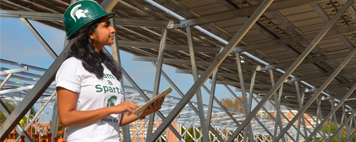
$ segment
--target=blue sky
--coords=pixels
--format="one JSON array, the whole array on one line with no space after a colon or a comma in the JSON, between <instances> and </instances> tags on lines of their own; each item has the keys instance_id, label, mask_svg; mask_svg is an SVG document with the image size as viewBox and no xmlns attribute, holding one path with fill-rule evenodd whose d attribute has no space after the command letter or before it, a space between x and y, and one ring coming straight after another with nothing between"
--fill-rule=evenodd
<instances>
[{"instance_id":1,"label":"blue sky","mask_svg":"<svg viewBox=\"0 0 356 142\"><path fill-rule=\"evenodd\" d=\"M43 47L19 18L6 18L0 17L0 58L13 61L36 66L44 68L48 68L54 60ZM149 62L137 61L133 61L133 55L129 53L121 51L120 53L122 66L142 89L153 90L155 74L155 67ZM65 33L62 31L30 20L31 23L42 36L58 55L59 55L63 48ZM173 80L183 93L186 93L194 83L192 75L175 73L175 68L163 65L163 71ZM232 96L225 87L221 85L217 85L216 92L216 97L220 100L223 98L229 98ZM170 86L168 82L161 76L160 92ZM204 105L208 103L209 96L206 91L202 91ZM43 112L49 112L49 114L45 114L45 121L49 120L51 116L51 110L48 106ZM209 89L211 86L209 79L205 84ZM175 91L169 95L180 97ZM132 86L125 78L124 83L126 85ZM34 106L39 109L38 104ZM191 100L196 101L195 97ZM240 94L239 92L235 92L236 94Z\"/></svg>"}]
</instances>

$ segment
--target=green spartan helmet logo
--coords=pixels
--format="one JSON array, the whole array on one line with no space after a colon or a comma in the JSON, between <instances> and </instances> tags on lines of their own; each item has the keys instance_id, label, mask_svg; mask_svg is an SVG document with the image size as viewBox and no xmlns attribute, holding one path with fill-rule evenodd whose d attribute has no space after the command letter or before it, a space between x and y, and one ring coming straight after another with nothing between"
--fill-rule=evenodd
<instances>
[{"instance_id":1,"label":"green spartan helmet logo","mask_svg":"<svg viewBox=\"0 0 356 142\"><path fill-rule=\"evenodd\" d=\"M107 106L107 107L114 106L115 106L115 102L117 99L117 97L116 96L112 96L108 99Z\"/></svg>"}]
</instances>

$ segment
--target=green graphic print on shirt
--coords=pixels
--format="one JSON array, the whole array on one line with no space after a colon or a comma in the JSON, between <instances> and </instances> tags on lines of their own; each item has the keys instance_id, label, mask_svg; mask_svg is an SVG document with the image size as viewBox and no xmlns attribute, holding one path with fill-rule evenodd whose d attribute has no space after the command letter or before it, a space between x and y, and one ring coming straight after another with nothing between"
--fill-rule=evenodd
<instances>
[{"instance_id":1,"label":"green graphic print on shirt","mask_svg":"<svg viewBox=\"0 0 356 142\"><path fill-rule=\"evenodd\" d=\"M111 74L104 74L104 77L103 78L107 80L108 84L112 86L104 86L103 84L103 86L99 84L95 86L96 90L96 92L103 92L104 90L104 93L109 93L107 92L114 93L115 93L123 95L123 91L122 89L118 87L113 85L113 83L109 80L116 80L114 76Z\"/></svg>"},{"instance_id":2,"label":"green graphic print on shirt","mask_svg":"<svg viewBox=\"0 0 356 142\"><path fill-rule=\"evenodd\" d=\"M99 84L95 85L96 92L101 93L99 92L110 93L115 93L123 95L123 90L117 86L114 86L112 82L112 80L116 80L116 78L111 74L104 74L103 78L108 82L109 86L101 85ZM117 96L114 95L110 97L107 102L107 107L114 106L117 99ZM119 123L117 119L104 118L100 120L103 122L110 122Z\"/></svg>"},{"instance_id":3,"label":"green graphic print on shirt","mask_svg":"<svg viewBox=\"0 0 356 142\"><path fill-rule=\"evenodd\" d=\"M107 107L114 106L115 106L115 102L117 99L117 97L116 96L112 96L108 99L107 106Z\"/></svg>"}]
</instances>

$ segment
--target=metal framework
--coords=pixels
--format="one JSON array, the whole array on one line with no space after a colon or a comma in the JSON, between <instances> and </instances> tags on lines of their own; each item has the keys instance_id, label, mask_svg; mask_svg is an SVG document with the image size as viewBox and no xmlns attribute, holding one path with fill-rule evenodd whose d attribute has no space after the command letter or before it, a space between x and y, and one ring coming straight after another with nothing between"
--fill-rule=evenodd
<instances>
[{"instance_id":1,"label":"metal framework","mask_svg":"<svg viewBox=\"0 0 356 142\"><path fill-rule=\"evenodd\" d=\"M205 113L210 112L213 117L210 122L211 128L209 132L210 137L209 138L210 141L221 140L227 139L227 135L231 135L235 127L234 123L238 121L243 121L245 117L243 113L231 111L229 112L235 114L231 117L226 114L227 109L222 108L222 104L220 107L215 107L205 104L203 106ZM203 133L200 128L201 124L199 118L197 109L198 103L194 101L191 101L189 106L186 106L177 118L171 123L176 127L171 127L178 130L180 136L184 139L190 137L194 140L201 139ZM264 140L271 141L272 136L271 132L275 131L274 127L275 121L274 119L269 119L258 116L256 116L252 123L251 127L255 134L251 139L258 140ZM6 84L6 89L2 91L11 90L4 94L0 98L4 101L17 103L23 101L24 97L18 94L21 92L31 90L33 86L24 89L20 89L22 84L18 82L4 80L2 84ZM21 67L17 69L3 71L10 74L16 73L22 77L18 79L9 77L9 79L23 81L25 77L36 80L41 76L33 73L26 73L28 67L31 70L37 67L1 59L2 66L9 66L14 68ZM44 104L34 117L34 118L24 130L28 129L36 118L44 114L42 112L46 106L50 106L54 111L55 105L55 98L56 93L54 90L55 84L52 84L50 87L36 103L42 103ZM126 99L136 103L136 104L143 105L146 101L144 95L150 96L154 91L144 90L137 91L138 86L134 84L133 87L129 86L125 86ZM130 132L136 132L131 134L129 138L138 140L148 138L143 134L147 134L146 130L149 128L148 122L149 118L142 121L138 120L130 125ZM167 116L180 100L180 98L169 95L161 110L163 115ZM167 137L168 131L159 137L165 139L171 139L178 140L177 136L174 135L170 129L171 135ZM179 91L180 94L182 94L179 89L162 70L163 77L168 80L172 87ZM291 129L288 133L289 136L284 139L295 138L297 134L297 129ZM196 134L192 134L186 131L191 128L196 131ZM155 122L162 122L161 117L155 116ZM238 137L241 139L246 139L241 132ZM209 89L204 87L208 93ZM288 125L285 122L281 125ZM43 73L47 70L43 69ZM156 66L158 64L152 63ZM236 94L232 92L235 97ZM124 75L127 75L125 71ZM139 125L139 128L135 127ZM154 126L153 129L157 129ZM313 130L312 128L307 130ZM9 89L14 88L16 89Z\"/></svg>"},{"instance_id":2,"label":"metal framework","mask_svg":"<svg viewBox=\"0 0 356 142\"><path fill-rule=\"evenodd\" d=\"M155 82L152 91L142 90L122 67L123 76L130 82L132 88L125 84L126 99L132 99L139 104L149 100L149 96L155 96L158 92L162 75L182 98L169 96L163 109L142 122L137 121L129 127L122 127L124 141L143 139L148 142L174 137L183 142L188 136L197 141L283 141L330 141L335 137L340 141L356 141L356 121L356 96L354 92L356 88L355 58L356 26L355 0L240 0L227 0L223 1L209 0L200 1L186 0L177 1L171 0L97 0L105 10L115 12L117 16L110 20L116 30L115 42L111 47L114 60L120 64L120 50L135 54L134 60L149 61L156 67ZM47 69L12 62L1 58L0 63L21 66L12 68L1 67L0 75L8 77L3 77L0 92L0 110L7 118L0 128L1 141L15 128L17 132L26 135L26 141L31 141L17 124L36 102L47 102L54 107L52 119L55 129L58 125L58 110L52 97L56 95L52 82L55 74L74 40L66 42L64 49L60 55L56 54L27 19L34 20L62 30L62 16L65 10L74 0L55 0L17 1L1 0L0 5L0 16L20 19L55 60L51 66ZM184 95L162 69L163 64L175 67L179 73L188 73L193 75L194 83ZM245 114L227 110L216 97L217 93L216 84L222 84L244 106ZM23 100L11 114L2 101L15 99ZM28 68L43 72L43 75L24 72ZM273 104L275 111L267 110L264 105L268 102ZM230 87L235 87L242 95L241 101ZM209 88L203 84L210 78L213 85ZM12 77L31 83L8 81ZM209 104L203 104L201 97L209 97ZM31 90L26 94L17 98L22 90ZM270 119L260 117L261 113L266 114ZM284 115L283 105L290 115ZM203 96L202 90L206 91L209 96ZM196 95L197 100L192 102L191 98ZM160 126L154 127L154 122L159 122ZM306 114L313 117L307 119ZM194 133L187 133L188 129ZM52 133L56 134L53 128ZM254 100L257 104L253 105Z\"/></svg>"}]
</instances>

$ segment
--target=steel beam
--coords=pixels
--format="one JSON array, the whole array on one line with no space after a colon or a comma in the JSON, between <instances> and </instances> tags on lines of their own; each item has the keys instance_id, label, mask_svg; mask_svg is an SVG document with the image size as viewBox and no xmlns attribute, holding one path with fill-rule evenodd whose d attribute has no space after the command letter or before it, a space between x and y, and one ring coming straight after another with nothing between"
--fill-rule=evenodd
<instances>
[{"instance_id":1,"label":"steel beam","mask_svg":"<svg viewBox=\"0 0 356 142\"><path fill-rule=\"evenodd\" d=\"M47 20L58 21L62 21L63 19L63 14L56 14L40 12L23 11L9 10L0 10L0 17L17 18L24 18L36 20Z\"/></svg>"},{"instance_id":2,"label":"steel beam","mask_svg":"<svg viewBox=\"0 0 356 142\"><path fill-rule=\"evenodd\" d=\"M157 64L155 76L154 85L152 96L152 98L156 96L158 94L160 83L161 78L161 74L164 56L166 42L167 36L167 29L163 27L161 36L162 35L159 48L159 51L157 59ZM152 133L153 127L154 127L154 123L155 113L153 113L149 115L149 118L147 134L146 138L149 139L149 138Z\"/></svg>"},{"instance_id":3,"label":"steel beam","mask_svg":"<svg viewBox=\"0 0 356 142\"><path fill-rule=\"evenodd\" d=\"M52 57L53 58L55 59L57 56L58 58L58 56L48 44L37 31L28 20L24 18L20 18L20 19L26 26L36 38L42 45Z\"/></svg>"},{"instance_id":4,"label":"steel beam","mask_svg":"<svg viewBox=\"0 0 356 142\"><path fill-rule=\"evenodd\" d=\"M279 90L279 94L277 97L277 93L274 93L275 108L277 113L276 114L275 126L274 131L274 139L277 135L277 129L279 126L281 132L283 128L282 126L280 105L280 100L282 95L283 89L283 85L284 87L283 82ZM273 73L273 70L269 70L269 72L271 79L272 86L276 85L275 84ZM282 142L285 142L285 139L282 139ZM287 117L286 119L288 119Z\"/></svg>"},{"instance_id":5,"label":"steel beam","mask_svg":"<svg viewBox=\"0 0 356 142\"><path fill-rule=\"evenodd\" d=\"M52 114L51 128L50 131L53 137L52 136L51 141L54 141L54 139L57 135L58 134L59 120L58 107L57 103L58 105L57 97L56 97Z\"/></svg>"},{"instance_id":6,"label":"steel beam","mask_svg":"<svg viewBox=\"0 0 356 142\"><path fill-rule=\"evenodd\" d=\"M317 103L317 118L316 125L320 125L320 121L324 120L323 119L321 107L321 98L320 97L316 99ZM326 137L325 133L325 129L326 128L322 127L322 134L324 135L320 135L325 139L325 135ZM315 137L317 136L315 135L314 135Z\"/></svg>"},{"instance_id":7,"label":"steel beam","mask_svg":"<svg viewBox=\"0 0 356 142\"><path fill-rule=\"evenodd\" d=\"M1 127L0 128L0 132L1 140L2 142L5 138L7 136L20 120L26 113L26 112L30 110L31 106L33 106L36 102L36 101L42 94L50 84L51 84L55 77L55 74L62 63L66 58L71 45L73 44L76 39L72 39L69 44L62 52L49 68L40 79L33 88L14 111L13 112L5 121Z\"/></svg>"},{"instance_id":8,"label":"steel beam","mask_svg":"<svg viewBox=\"0 0 356 142\"><path fill-rule=\"evenodd\" d=\"M332 26L346 10L352 3L355 0L349 0L347 4L345 4L326 26L303 52L291 66L271 89L268 93L255 108L250 115L249 114L243 122L242 122L241 126L238 127L233 134L228 140L228 141L232 141L234 137L236 137L237 134L241 132L241 131L248 123L252 118L261 108L277 90L281 85L290 75L311 51L316 45L325 35L331 28ZM283 132L281 132L278 137L272 141L275 142L279 140L282 136L293 124L293 123L297 120L293 118L294 122L292 121L284 128ZM303 112L296 114L300 116L304 113L304 112Z\"/></svg>"},{"instance_id":9,"label":"steel beam","mask_svg":"<svg viewBox=\"0 0 356 142\"><path fill-rule=\"evenodd\" d=\"M157 28L173 28L173 26L174 22L172 21L154 20L147 20L139 19L123 18L119 18L119 17L115 20L117 24L122 26L137 27Z\"/></svg>"},{"instance_id":10,"label":"steel beam","mask_svg":"<svg viewBox=\"0 0 356 142\"><path fill-rule=\"evenodd\" d=\"M202 132L203 138L204 141L208 141L209 134L209 130L207 128L207 123L205 119L203 103L202 98L201 91L199 88L196 93L196 97L198 105L199 115ZM197 65L196 61L195 52L193 44L192 35L190 27L188 27L186 28L188 44L190 57L190 62L191 64L194 81L197 81L199 77L198 76L197 70Z\"/></svg>"},{"instance_id":11,"label":"steel beam","mask_svg":"<svg viewBox=\"0 0 356 142\"><path fill-rule=\"evenodd\" d=\"M183 59L179 59L165 58L164 61L164 63L169 64L181 64L192 65L192 64L190 60ZM151 61L156 61L158 60L154 57L135 56L134 56L133 59L133 60L140 61L146 61L153 62ZM230 69L235 69L237 68L236 64L228 63L223 63L218 67L222 67ZM256 69L257 65L242 65L242 68L244 68L244 70L252 70ZM196 65L207 66L208 66L212 63L208 61L196 61Z\"/></svg>"},{"instance_id":12,"label":"steel beam","mask_svg":"<svg viewBox=\"0 0 356 142\"><path fill-rule=\"evenodd\" d=\"M236 82L228 81L217 81L217 84L226 84L235 86L239 86L240 84ZM252 87L257 88L267 89L271 88L271 85L269 84L270 85L266 84L254 84L254 86ZM285 86L284 88L287 90L295 89L296 88L292 87ZM249 83L246 83L247 88L248 87L250 87L253 85Z\"/></svg>"},{"instance_id":13,"label":"steel beam","mask_svg":"<svg viewBox=\"0 0 356 142\"><path fill-rule=\"evenodd\" d=\"M15 69L6 70L0 71L0 76L8 74L11 74L19 72L28 71L28 67L24 66L26 67L23 67Z\"/></svg>"},{"instance_id":14,"label":"steel beam","mask_svg":"<svg viewBox=\"0 0 356 142\"><path fill-rule=\"evenodd\" d=\"M331 60L336 59L343 58L349 54L349 52L345 52L347 53L339 53L330 55L326 55L317 57L313 57L305 59L301 64L307 64L318 63L316 62ZM289 62L284 62L276 64L267 65L265 66L265 70L268 69L272 69L281 68L290 67L288 66L294 62L292 61L287 61Z\"/></svg>"},{"instance_id":15,"label":"steel beam","mask_svg":"<svg viewBox=\"0 0 356 142\"><path fill-rule=\"evenodd\" d=\"M218 70L215 70L212 76L211 83L211 91L209 99L208 111L207 115L206 126L210 126L212 114L213 103L215 96L216 81L217 75ZM210 138L210 136L207 137Z\"/></svg>"},{"instance_id":16,"label":"steel beam","mask_svg":"<svg viewBox=\"0 0 356 142\"><path fill-rule=\"evenodd\" d=\"M236 73L219 73L218 76L221 77L229 77L236 76ZM191 74L192 73L191 70L177 69L174 71L177 73ZM270 77L264 76L257 76L256 74L255 78L259 80L265 80L270 79ZM244 75L245 78L251 78L254 76L250 75ZM199 76L200 75L204 73L204 71L198 71ZM261 66L257 66L257 68L259 67Z\"/></svg>"},{"instance_id":17,"label":"steel beam","mask_svg":"<svg viewBox=\"0 0 356 142\"><path fill-rule=\"evenodd\" d=\"M303 96L300 96L300 92L299 85L297 81L295 81L295 85L296 89L297 99L299 103L299 109L301 109L303 104L304 98L304 93ZM299 137L300 129L301 122L303 122L304 128L305 129L306 129L305 124L306 122L304 121L306 120L302 119L303 117L304 118L304 114L302 117L302 118L300 120L299 118L298 124L296 141L299 141ZM304 136L306 137L307 135L306 130L303 131L305 131Z\"/></svg>"},{"instance_id":18,"label":"steel beam","mask_svg":"<svg viewBox=\"0 0 356 142\"><path fill-rule=\"evenodd\" d=\"M131 41L119 40L120 46L128 47L132 47L147 48L158 49L159 45L159 43L149 42ZM195 52L211 52L216 53L220 51L222 49L220 48L214 47L208 46L210 47L202 46L194 46L195 50ZM189 51L189 47L186 45L178 45L166 44L166 50L170 50L177 51L181 50L184 51Z\"/></svg>"},{"instance_id":19,"label":"steel beam","mask_svg":"<svg viewBox=\"0 0 356 142\"><path fill-rule=\"evenodd\" d=\"M245 111L246 116L248 115L250 111L250 107L249 100L248 101L246 91L245 84L242 72L241 63L240 53L238 52L234 55L236 55L236 61L239 79L242 93ZM254 141L253 137L253 133L251 125L251 123L249 123L248 126L249 127L244 130L244 142L248 141L247 140L247 136L249 136L250 141ZM249 135L246 135L247 134Z\"/></svg>"},{"instance_id":20,"label":"steel beam","mask_svg":"<svg viewBox=\"0 0 356 142\"><path fill-rule=\"evenodd\" d=\"M184 107L203 84L211 75L214 70L220 65L227 56L242 38L252 26L272 2L274 0L265 0L261 5L253 14L250 18L244 25L241 29L232 39L215 59L212 63L207 69L205 73L199 78L189 90L186 94L168 116L166 120L162 122L162 123L157 129L150 139L148 140L151 141L155 141L164 130L173 120Z\"/></svg>"},{"instance_id":21,"label":"steel beam","mask_svg":"<svg viewBox=\"0 0 356 142\"><path fill-rule=\"evenodd\" d=\"M330 73L318 73L314 74L305 74L305 75L301 77L302 76L298 76L290 80L295 81L307 80L316 79L326 77L328 77L332 74ZM330 85L326 88L333 88L348 87L354 84L347 83L343 83L345 84L336 84ZM218 76L223 77L229 77L234 76L237 74L231 73L219 73ZM345 69L341 71L340 74L349 74L354 72L354 69ZM176 69L176 72L179 73L191 73L191 71L182 69ZM270 77L262 76L256 76L256 79L261 80L265 80L270 79ZM252 66L247 66L248 69L252 69L254 67ZM203 75L203 71L202 71L197 72L201 75L202 73ZM249 75L243 75L246 77L252 77ZM261 86L267 86L262 84L261 84ZM244 67L244 66L242 67L246 70ZM346 54L344 57L347 56ZM234 84L236 84L235 82ZM290 89L292 89L291 87ZM219 84L219 81L218 82Z\"/></svg>"},{"instance_id":22,"label":"steel beam","mask_svg":"<svg viewBox=\"0 0 356 142\"><path fill-rule=\"evenodd\" d=\"M122 63L121 65L120 50L119 52L120 47L119 47L117 34L115 34L114 39L114 43L111 45L112 55L113 60L117 62L119 67L121 67ZM129 125L124 125L126 126L122 126L123 136L125 142L131 142L130 135L130 130ZM116 4L118 0L115 0L110 2L107 0L102 3L103 8L104 7L114 7L111 5L115 5ZM110 19L111 25L115 30L117 30L116 26L116 22L115 17L114 17ZM119 80L121 84L121 87L123 90L124 93L125 91L124 83L123 78L121 73L121 78L117 79ZM126 100L126 94L124 94L124 100ZM108 6L103 6L103 5L107 5Z\"/></svg>"}]
</instances>

